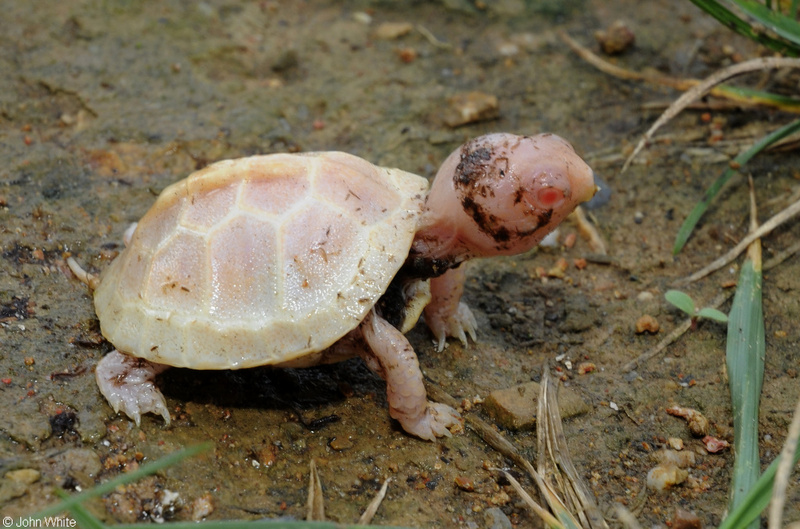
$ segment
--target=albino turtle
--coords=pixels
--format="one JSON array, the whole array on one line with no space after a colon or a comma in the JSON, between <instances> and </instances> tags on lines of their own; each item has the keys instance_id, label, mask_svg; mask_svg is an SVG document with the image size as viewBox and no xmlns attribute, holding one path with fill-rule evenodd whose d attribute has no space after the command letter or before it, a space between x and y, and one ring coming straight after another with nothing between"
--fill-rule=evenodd
<instances>
[{"instance_id":1,"label":"albino turtle","mask_svg":"<svg viewBox=\"0 0 800 529\"><path fill-rule=\"evenodd\" d=\"M126 247L97 279L70 260L74 273L95 288L94 301L103 334L117 349L100 360L95 373L101 391L116 411L122 410L139 424L141 413L154 412L171 421L164 399L153 379L169 365L197 369L236 369L264 365L301 367L359 356L386 381L390 414L409 432L426 440L447 434L460 417L450 406L428 402L416 356L403 332L414 324L424 306L425 320L442 350L447 336L475 338L476 322L468 307L460 301L464 280L463 261L473 257L516 254L532 248L580 203L591 198L595 191L592 172L565 140L550 134L527 137L495 133L467 142L446 159L427 194L426 179L397 169L381 168L355 156L337 152L267 155L217 162L166 188L140 222L126 233Z\"/></svg>"}]
</instances>

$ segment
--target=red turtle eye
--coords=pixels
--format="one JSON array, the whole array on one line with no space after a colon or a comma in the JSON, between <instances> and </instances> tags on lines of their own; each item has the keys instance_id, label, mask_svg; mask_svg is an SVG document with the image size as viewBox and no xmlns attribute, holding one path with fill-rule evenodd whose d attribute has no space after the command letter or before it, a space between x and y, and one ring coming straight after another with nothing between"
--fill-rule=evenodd
<instances>
[{"instance_id":1,"label":"red turtle eye","mask_svg":"<svg viewBox=\"0 0 800 529\"><path fill-rule=\"evenodd\" d=\"M554 207L564 199L564 193L559 189L550 187L539 190L538 195L538 199L541 205L545 207Z\"/></svg>"}]
</instances>

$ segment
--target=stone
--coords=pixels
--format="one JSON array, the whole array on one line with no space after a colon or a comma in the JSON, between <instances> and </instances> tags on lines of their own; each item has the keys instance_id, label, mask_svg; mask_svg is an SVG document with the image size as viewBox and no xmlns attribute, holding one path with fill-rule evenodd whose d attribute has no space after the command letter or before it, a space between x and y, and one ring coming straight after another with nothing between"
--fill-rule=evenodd
<instances>
[{"instance_id":1,"label":"stone","mask_svg":"<svg viewBox=\"0 0 800 529\"><path fill-rule=\"evenodd\" d=\"M472 123L494 119L499 117L499 106L497 96L476 91L471 92L459 93L453 96L448 99L448 106L445 111L444 121L448 126L453 128Z\"/></svg>"},{"instance_id":2,"label":"stone","mask_svg":"<svg viewBox=\"0 0 800 529\"><path fill-rule=\"evenodd\" d=\"M508 388L494 391L486 398L483 404L484 408L497 424L509 430L521 430L532 429L535 425L540 385L534 381ZM561 387L558 393L559 407L562 419L590 412L590 405L577 393L571 389Z\"/></svg>"}]
</instances>

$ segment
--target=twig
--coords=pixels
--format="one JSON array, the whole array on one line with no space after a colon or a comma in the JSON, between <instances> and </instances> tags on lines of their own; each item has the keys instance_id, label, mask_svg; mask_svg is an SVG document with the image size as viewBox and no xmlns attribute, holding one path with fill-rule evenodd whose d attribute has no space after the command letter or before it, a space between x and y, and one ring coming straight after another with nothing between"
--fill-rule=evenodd
<instances>
[{"instance_id":1,"label":"twig","mask_svg":"<svg viewBox=\"0 0 800 529\"><path fill-rule=\"evenodd\" d=\"M560 523L551 513L546 510L527 493L522 486L511 474L504 470L500 469L491 469L494 470L501 471L529 508L543 520L548 527L558 527Z\"/></svg>"},{"instance_id":2,"label":"twig","mask_svg":"<svg viewBox=\"0 0 800 529\"><path fill-rule=\"evenodd\" d=\"M564 509L563 505L553 489L542 477L528 460L518 451L516 447L498 432L488 423L474 415L465 415L465 422L483 441L506 457L510 459L522 469L525 470L538 487L543 496L552 504L560 505ZM428 397L433 400L454 407L458 407L458 401L451 396L435 383L426 380L425 385Z\"/></svg>"},{"instance_id":3,"label":"twig","mask_svg":"<svg viewBox=\"0 0 800 529\"><path fill-rule=\"evenodd\" d=\"M692 326L692 318L686 320L673 330L655 346L623 366L622 371L626 373L636 369L642 363L658 355L687 331ZM731 297L733 293L723 292L712 301L708 306L713 308L717 308Z\"/></svg>"},{"instance_id":4,"label":"twig","mask_svg":"<svg viewBox=\"0 0 800 529\"><path fill-rule=\"evenodd\" d=\"M377 495L372 500L365 511L359 519L357 525L366 525L371 522L379 507L385 497L391 478L387 478L383 483L383 484Z\"/></svg>"},{"instance_id":5,"label":"twig","mask_svg":"<svg viewBox=\"0 0 800 529\"><path fill-rule=\"evenodd\" d=\"M625 80L645 81L668 86L681 90L686 90L699 82L696 80L686 80L638 72L619 67L606 61L573 39L563 30L559 30L557 33L562 40L581 58L599 70L612 76Z\"/></svg>"},{"instance_id":6,"label":"twig","mask_svg":"<svg viewBox=\"0 0 800 529\"><path fill-rule=\"evenodd\" d=\"M310 466L309 485L308 492L306 521L325 521L324 504L324 498L322 492L321 483L314 458L310 460Z\"/></svg>"},{"instance_id":7,"label":"twig","mask_svg":"<svg viewBox=\"0 0 800 529\"><path fill-rule=\"evenodd\" d=\"M433 46L441 49L445 49L449 50L453 48L451 44L441 41L434 36L428 29L420 24L415 27Z\"/></svg>"},{"instance_id":8,"label":"twig","mask_svg":"<svg viewBox=\"0 0 800 529\"><path fill-rule=\"evenodd\" d=\"M788 207L772 217L755 231L751 231L740 243L727 253L700 270L689 276L676 282L677 285L685 285L698 280L717 270L732 261L754 241L764 236L800 212L800 200L793 203Z\"/></svg>"},{"instance_id":9,"label":"twig","mask_svg":"<svg viewBox=\"0 0 800 529\"><path fill-rule=\"evenodd\" d=\"M592 496L571 460L562 426L561 416L557 400L557 390L547 367L544 367L538 404L537 417L538 460L539 474L546 477L553 476L564 494L573 512L577 513L583 527L594 529L608 529L608 526Z\"/></svg>"},{"instance_id":10,"label":"twig","mask_svg":"<svg viewBox=\"0 0 800 529\"><path fill-rule=\"evenodd\" d=\"M656 131L679 113L687 106L709 92L717 85L730 78L754 71L787 67L800 68L800 59L780 57L771 57L754 59L733 65L719 70L688 90L672 103L643 136L622 167L621 173L625 172L633 159L644 147Z\"/></svg>"},{"instance_id":11,"label":"twig","mask_svg":"<svg viewBox=\"0 0 800 529\"><path fill-rule=\"evenodd\" d=\"M586 216L586 214L581 206L578 206L573 212L579 232L588 242L592 252L602 255L607 255L607 251L605 243L596 228L589 221Z\"/></svg>"},{"instance_id":12,"label":"twig","mask_svg":"<svg viewBox=\"0 0 800 529\"><path fill-rule=\"evenodd\" d=\"M599 70L607 74L623 80L642 81L671 87L684 92L700 84L701 80L690 78L686 79L670 77L651 73L637 72L620 67L605 60L573 39L565 32L559 30L558 35L578 56ZM708 93L713 96L726 99L740 105L765 105L791 112L798 112L798 105L788 105L781 101L777 101L754 98L753 95L743 94L735 89L724 86L711 87ZM716 103L706 103L713 107ZM798 67L796 62L793 67Z\"/></svg>"},{"instance_id":13,"label":"twig","mask_svg":"<svg viewBox=\"0 0 800 529\"><path fill-rule=\"evenodd\" d=\"M472 415L465 415L465 424L478 434L486 443L506 457L513 461L532 476L537 472L526 458L522 456L517 449L488 423L476 416ZM425 385L428 397L433 400L455 408L459 407L459 402L436 384L430 381L426 380Z\"/></svg>"},{"instance_id":14,"label":"twig","mask_svg":"<svg viewBox=\"0 0 800 529\"><path fill-rule=\"evenodd\" d=\"M786 497L786 492L791 471L794 465L794 456L800 436L800 400L798 400L794 412L785 443L780 455L780 461L773 484L773 491L769 511L768 529L780 529L782 525L782 515Z\"/></svg>"}]
</instances>

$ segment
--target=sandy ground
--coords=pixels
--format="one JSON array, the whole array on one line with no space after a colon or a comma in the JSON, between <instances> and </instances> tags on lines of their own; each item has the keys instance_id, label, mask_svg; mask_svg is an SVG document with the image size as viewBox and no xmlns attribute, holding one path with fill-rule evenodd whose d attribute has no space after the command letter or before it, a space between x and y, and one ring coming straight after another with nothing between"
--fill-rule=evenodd
<instances>
[{"instance_id":1,"label":"sandy ground","mask_svg":"<svg viewBox=\"0 0 800 529\"><path fill-rule=\"evenodd\" d=\"M689 2L658 0L643 9L634 1L490 2L478 10L469 2L110 2L66 0L56 3L0 1L0 345L0 470L0 513L19 517L54 501L53 487L80 490L197 441L212 440L214 450L89 505L103 520L192 519L208 508L209 518L304 517L309 460L318 462L330 519L354 522L387 476L393 479L374 523L420 527L489 527L498 507L516 528L540 526L495 468L512 465L469 431L432 443L406 436L388 416L384 384L359 361L309 370L217 372L169 371L159 379L174 419L170 427L148 415L139 428L107 407L94 383L93 366L112 346L101 338L89 292L64 267L69 252L93 271L102 270L120 249L123 230L150 207L158 190L218 159L281 151L341 150L430 177L447 154L465 139L490 131L555 132L570 140L613 191L610 203L590 213L609 248L606 264L592 258L582 270L572 262L593 253L585 242L470 265L466 297L481 324L479 342L465 348L454 341L439 355L422 325L409 334L427 376L459 399L479 400L495 390L539 379L544 364L584 401L589 411L563 424L574 463L610 519L615 501L630 507L644 526L665 525L679 507L694 512L704 525L718 525L726 506L733 452L708 455L683 421L664 412L671 405L694 407L709 419L714 436L733 441L730 401L724 373L725 327L704 321L659 356L626 373L623 366L654 345L683 319L662 300L672 282L708 263L743 237L748 227L746 181L739 175L712 208L682 254L670 255L675 232L697 199L744 143L790 117L761 110L690 111L679 117L624 175L619 175L623 154L656 117L651 105L676 98L672 90L613 79L582 62L557 38L559 28L595 49L593 32L623 18L636 36L635 45L613 61L630 69L698 77L759 51L698 12ZM800 262L795 256L766 274L764 286L767 350L760 425L762 463L766 466L780 450L799 390L798 371ZM755 178L762 221L783 207L800 179L800 158L791 154L763 155L745 168ZM686 482L659 494L644 488L653 453L672 437L698 456ZM448 125L448 98L472 90L497 96L499 117L456 127ZM735 264L686 289L702 303L712 299L736 274ZM764 239L765 259L796 241L800 228L792 222ZM527 457L535 458L535 432L502 430ZM634 333L635 321L647 313L662 326L658 335ZM760 79L773 90L797 89L797 75ZM800 491L795 473L786 519L799 520ZM395 37L375 33L384 22L411 23L409 32ZM537 269L550 270L562 256L569 265L563 278L540 278ZM561 230L562 241L578 230L568 221ZM165 505L165 489L178 493L178 501ZM580 362L594 363L595 371L578 374ZM468 412L489 418L480 404Z\"/></svg>"}]
</instances>

